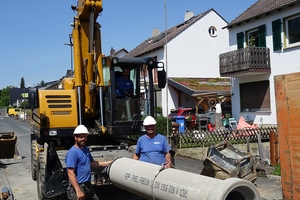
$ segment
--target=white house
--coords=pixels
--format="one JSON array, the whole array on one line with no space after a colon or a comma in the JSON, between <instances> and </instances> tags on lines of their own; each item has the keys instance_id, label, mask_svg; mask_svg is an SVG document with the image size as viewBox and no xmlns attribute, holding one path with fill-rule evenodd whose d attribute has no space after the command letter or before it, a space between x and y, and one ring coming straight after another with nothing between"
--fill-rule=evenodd
<instances>
[{"instance_id":1,"label":"white house","mask_svg":"<svg viewBox=\"0 0 300 200\"><path fill-rule=\"evenodd\" d=\"M274 83L274 76L284 74L296 72L300 71L299 57L300 53L300 0L283 0L279 1L267 0L259 0L226 26L229 32L230 51L220 55L220 71L221 77L232 77L232 115L238 120L241 115L246 119L253 120L255 124L273 125L277 125Z\"/></svg>"},{"instance_id":2,"label":"white house","mask_svg":"<svg viewBox=\"0 0 300 200\"><path fill-rule=\"evenodd\" d=\"M214 9L210 9L205 12L196 16L189 10L185 15L185 21L163 32L159 32L159 30L154 29L151 37L146 40L127 54L126 57L154 57L158 61L165 63L169 80L172 78L178 78L182 77L189 78L213 78L220 77L219 70L219 65L218 58L219 54L228 50L229 39L228 30L222 28L228 24ZM169 86L168 99L167 101L166 89L163 89L159 100L158 101L163 108L163 114L166 116L171 109L175 109L181 106L186 107L195 107L196 103L196 99L191 97L191 95L181 91L179 92L175 85ZM205 93L205 91L198 91L198 93ZM166 46L166 34L168 42Z\"/></svg>"},{"instance_id":3,"label":"white house","mask_svg":"<svg viewBox=\"0 0 300 200\"><path fill-rule=\"evenodd\" d=\"M110 50L110 55L112 56L116 56L121 57L125 56L128 52L125 48L119 49L121 50L115 51L115 50L112 46Z\"/></svg>"}]
</instances>

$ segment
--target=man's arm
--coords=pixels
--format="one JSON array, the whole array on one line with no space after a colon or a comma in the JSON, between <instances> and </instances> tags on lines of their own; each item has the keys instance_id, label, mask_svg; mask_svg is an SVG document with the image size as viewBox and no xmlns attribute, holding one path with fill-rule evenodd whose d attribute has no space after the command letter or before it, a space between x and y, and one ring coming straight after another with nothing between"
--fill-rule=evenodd
<instances>
[{"instance_id":1,"label":"man's arm","mask_svg":"<svg viewBox=\"0 0 300 200\"><path fill-rule=\"evenodd\" d=\"M137 160L139 160L140 156L140 154L135 153L132 158L132 159Z\"/></svg>"},{"instance_id":2,"label":"man's arm","mask_svg":"<svg viewBox=\"0 0 300 200\"><path fill-rule=\"evenodd\" d=\"M166 163L165 168L170 168L171 166L171 157L170 153L166 152L168 153L165 153L165 157L167 164Z\"/></svg>"},{"instance_id":3,"label":"man's arm","mask_svg":"<svg viewBox=\"0 0 300 200\"><path fill-rule=\"evenodd\" d=\"M114 160L104 162L102 161L97 161L93 160L95 161L90 162L90 166L93 168L102 167L106 167L110 165L113 161Z\"/></svg>"},{"instance_id":4,"label":"man's arm","mask_svg":"<svg viewBox=\"0 0 300 200\"><path fill-rule=\"evenodd\" d=\"M68 168L68 176L70 181L76 192L76 193L78 200L84 200L85 196L83 192L81 190L77 181L77 180L74 170L75 172L75 168Z\"/></svg>"}]
</instances>

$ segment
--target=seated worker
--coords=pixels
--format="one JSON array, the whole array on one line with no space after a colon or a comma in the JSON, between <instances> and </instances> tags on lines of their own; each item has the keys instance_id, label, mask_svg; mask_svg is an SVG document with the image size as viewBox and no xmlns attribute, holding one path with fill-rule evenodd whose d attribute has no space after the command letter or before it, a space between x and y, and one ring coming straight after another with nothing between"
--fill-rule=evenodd
<instances>
[{"instance_id":1,"label":"seated worker","mask_svg":"<svg viewBox=\"0 0 300 200\"><path fill-rule=\"evenodd\" d=\"M133 96L133 92L134 88L132 80L129 78L130 70L128 68L124 68L122 72L122 76L117 78L116 79L116 84L117 88L116 90L117 96L125 97L126 96Z\"/></svg>"}]
</instances>

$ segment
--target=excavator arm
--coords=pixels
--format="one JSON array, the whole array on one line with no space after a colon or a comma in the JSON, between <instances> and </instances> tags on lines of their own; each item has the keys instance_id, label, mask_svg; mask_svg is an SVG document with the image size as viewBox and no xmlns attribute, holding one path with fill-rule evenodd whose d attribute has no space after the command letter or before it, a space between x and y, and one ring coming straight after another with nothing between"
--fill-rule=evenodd
<instances>
[{"instance_id":1,"label":"excavator arm","mask_svg":"<svg viewBox=\"0 0 300 200\"><path fill-rule=\"evenodd\" d=\"M98 113L96 107L96 93L102 94L103 88L104 87L103 80L102 52L101 47L101 42L100 25L96 21L98 16L102 11L102 0L96 0L92 1L88 0L79 0L77 7L72 5L72 9L77 11L77 17L74 18L73 29L74 57L74 65L75 87L77 88L79 100L79 123L82 124L81 117L85 118L96 117ZM102 120L101 125L102 134L106 131ZM103 104L101 96L100 98L100 105ZM101 118L103 118L103 113L101 108Z\"/></svg>"}]
</instances>

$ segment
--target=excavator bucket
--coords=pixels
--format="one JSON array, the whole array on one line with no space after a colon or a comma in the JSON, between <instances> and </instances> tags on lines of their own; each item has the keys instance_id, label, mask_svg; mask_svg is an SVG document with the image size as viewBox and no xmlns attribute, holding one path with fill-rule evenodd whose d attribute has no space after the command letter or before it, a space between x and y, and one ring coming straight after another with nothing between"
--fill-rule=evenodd
<instances>
[{"instance_id":1,"label":"excavator bucket","mask_svg":"<svg viewBox=\"0 0 300 200\"><path fill-rule=\"evenodd\" d=\"M256 170L257 165L255 160L251 154L243 152L233 147L231 143L225 140L223 142L213 146L210 146L208 150L207 157L203 162L204 166L203 171L202 169L201 175L203 175L224 180L225 179L234 177L244 179L250 181L254 183L257 179Z\"/></svg>"},{"instance_id":2,"label":"excavator bucket","mask_svg":"<svg viewBox=\"0 0 300 200\"><path fill-rule=\"evenodd\" d=\"M23 161L17 146L17 137L16 137L14 132L0 132L0 164L9 164Z\"/></svg>"}]
</instances>

